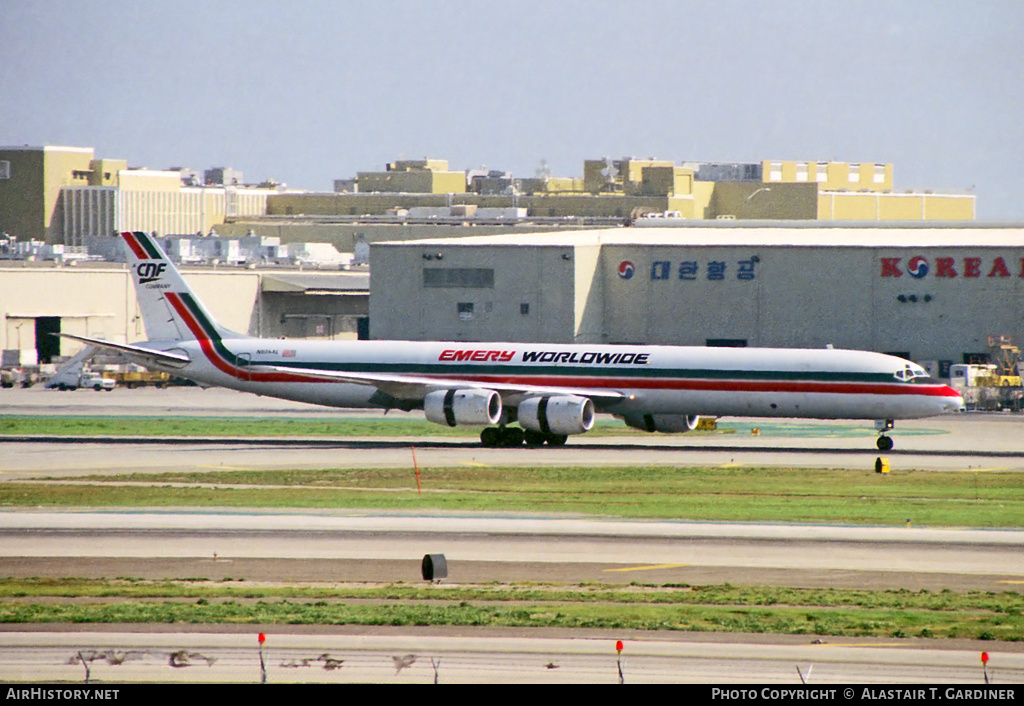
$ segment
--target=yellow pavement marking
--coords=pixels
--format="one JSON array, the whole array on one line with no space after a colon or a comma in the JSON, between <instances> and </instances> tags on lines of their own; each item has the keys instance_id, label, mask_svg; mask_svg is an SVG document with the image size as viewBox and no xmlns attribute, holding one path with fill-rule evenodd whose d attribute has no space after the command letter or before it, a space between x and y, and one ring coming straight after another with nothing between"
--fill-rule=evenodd
<instances>
[{"instance_id":1,"label":"yellow pavement marking","mask_svg":"<svg viewBox=\"0 0 1024 706\"><path fill-rule=\"evenodd\" d=\"M986 472L999 471L1014 470L1010 467L996 467L992 468L977 468L959 469L959 472L969 473L972 472Z\"/></svg>"},{"instance_id":2,"label":"yellow pavement marking","mask_svg":"<svg viewBox=\"0 0 1024 706\"><path fill-rule=\"evenodd\" d=\"M224 470L232 470L249 471L254 469L247 467L239 467L220 465L200 465L199 468L204 468Z\"/></svg>"}]
</instances>

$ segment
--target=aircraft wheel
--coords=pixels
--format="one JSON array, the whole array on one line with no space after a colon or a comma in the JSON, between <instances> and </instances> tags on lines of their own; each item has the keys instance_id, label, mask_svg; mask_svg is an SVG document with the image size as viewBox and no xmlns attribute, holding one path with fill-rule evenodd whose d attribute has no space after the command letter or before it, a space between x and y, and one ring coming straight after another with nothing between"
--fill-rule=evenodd
<instances>
[{"instance_id":1,"label":"aircraft wheel","mask_svg":"<svg viewBox=\"0 0 1024 706\"><path fill-rule=\"evenodd\" d=\"M480 435L480 438L482 446L489 448L497 447L500 439L500 429L496 427L488 427L483 429Z\"/></svg>"},{"instance_id":2,"label":"aircraft wheel","mask_svg":"<svg viewBox=\"0 0 1024 706\"><path fill-rule=\"evenodd\" d=\"M893 441L890 437L883 435L878 437L876 444L878 449L884 451L888 451L892 449L894 445Z\"/></svg>"},{"instance_id":3,"label":"aircraft wheel","mask_svg":"<svg viewBox=\"0 0 1024 706\"><path fill-rule=\"evenodd\" d=\"M504 447L511 447L522 446L524 441L524 432L521 428L515 427L506 427L501 433L501 438L500 445Z\"/></svg>"},{"instance_id":4,"label":"aircraft wheel","mask_svg":"<svg viewBox=\"0 0 1024 706\"><path fill-rule=\"evenodd\" d=\"M525 442L528 447L538 447L543 445L545 441L545 435L540 432L528 429L524 432Z\"/></svg>"},{"instance_id":5,"label":"aircraft wheel","mask_svg":"<svg viewBox=\"0 0 1024 706\"><path fill-rule=\"evenodd\" d=\"M551 434L547 436L547 442L550 446L559 447L563 446L566 444L568 437L567 435Z\"/></svg>"}]
</instances>

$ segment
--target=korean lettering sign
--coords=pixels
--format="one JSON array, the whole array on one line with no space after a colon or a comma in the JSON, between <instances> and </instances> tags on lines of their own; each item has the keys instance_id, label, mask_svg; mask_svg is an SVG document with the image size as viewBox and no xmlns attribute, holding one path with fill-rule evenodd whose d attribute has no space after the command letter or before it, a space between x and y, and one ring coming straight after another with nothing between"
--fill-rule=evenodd
<instances>
[{"instance_id":1,"label":"korean lettering sign","mask_svg":"<svg viewBox=\"0 0 1024 706\"><path fill-rule=\"evenodd\" d=\"M650 272L650 279L656 281L673 280L694 281L704 279L711 281L737 280L748 281L756 279L756 266L759 261L758 256L753 256L748 259L732 260L711 259L707 260L685 260L676 262L671 260L656 260L651 263ZM629 264L627 269L632 277L633 263L624 261L619 267L620 275L624 270L623 265Z\"/></svg>"}]
</instances>

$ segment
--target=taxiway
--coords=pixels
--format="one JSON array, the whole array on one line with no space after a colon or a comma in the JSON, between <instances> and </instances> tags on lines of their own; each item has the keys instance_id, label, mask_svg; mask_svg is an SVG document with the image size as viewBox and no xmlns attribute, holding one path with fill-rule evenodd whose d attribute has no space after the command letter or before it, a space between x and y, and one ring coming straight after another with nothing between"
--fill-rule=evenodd
<instances>
[{"instance_id":1,"label":"taxiway","mask_svg":"<svg viewBox=\"0 0 1024 706\"><path fill-rule=\"evenodd\" d=\"M253 581L416 581L424 553L445 553L452 583L497 581L719 583L953 590L1012 590L1024 581L1024 532L663 522L613 522L555 517L426 516L315 512L202 512L175 509L159 512L0 511L0 558L9 576L235 577ZM413 444L420 465L743 465L872 469L877 456L870 423L755 420L725 435L578 437L561 449L482 449L470 439L59 439L7 439L0 441L0 482L13 482L46 476L68 478L99 472L223 469L232 468L411 467ZM272 681L431 681L438 661L440 681L616 682L613 633L531 633L355 628L278 628L273 638ZM655 634L627 635L627 676L631 681L798 682L794 664L813 664L817 683L980 682L977 653L988 645L862 641L851 644L811 645L806 637L695 636ZM80 679L84 667L69 658L84 648L141 655L118 665L94 661L94 677L107 680L255 681L259 667L251 635L218 627L183 633L135 629L130 632L49 631L37 627L0 631L0 680ZM167 415L238 417L365 417L369 414L322 409L219 390L177 388L106 393L3 390L1 414L69 415L160 416ZM899 448L886 454L895 468L998 472L1024 471L1024 416L970 414L901 423L894 435ZM1004 683L1024 679L1024 655L1017 645L998 646ZM214 664L168 669L169 656L181 649L216 657ZM316 658L334 652L348 667L330 670ZM418 656L407 668L395 670L393 657Z\"/></svg>"}]
</instances>

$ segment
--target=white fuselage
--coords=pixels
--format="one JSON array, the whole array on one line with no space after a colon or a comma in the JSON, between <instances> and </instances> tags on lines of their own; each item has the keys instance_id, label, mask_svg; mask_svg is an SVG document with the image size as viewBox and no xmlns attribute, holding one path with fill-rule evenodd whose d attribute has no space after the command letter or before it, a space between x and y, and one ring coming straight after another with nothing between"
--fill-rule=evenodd
<instances>
[{"instance_id":1,"label":"white fuselage","mask_svg":"<svg viewBox=\"0 0 1024 706\"><path fill-rule=\"evenodd\" d=\"M477 388L568 388L583 396L592 391L597 410L617 414L651 414L871 419L912 419L958 410L963 400L946 385L923 381L923 369L900 358L872 352L824 349L762 349L686 347L377 341L314 341L279 339L225 338L218 341L202 340L144 344L151 348L186 352L191 361L187 366L164 369L205 385L220 386L291 400L338 407L417 408L422 406L422 394L391 393L385 383L319 378L309 371L342 371L370 376L415 376L428 391L435 380L437 390L467 385ZM506 407L514 407L530 394L503 392Z\"/></svg>"}]
</instances>

